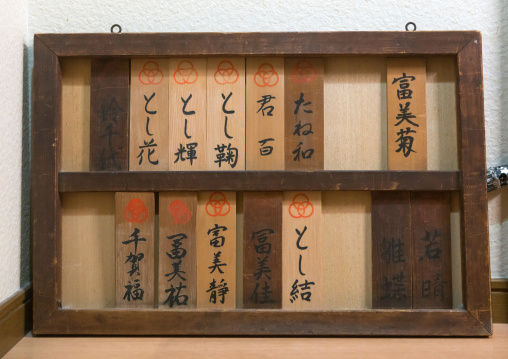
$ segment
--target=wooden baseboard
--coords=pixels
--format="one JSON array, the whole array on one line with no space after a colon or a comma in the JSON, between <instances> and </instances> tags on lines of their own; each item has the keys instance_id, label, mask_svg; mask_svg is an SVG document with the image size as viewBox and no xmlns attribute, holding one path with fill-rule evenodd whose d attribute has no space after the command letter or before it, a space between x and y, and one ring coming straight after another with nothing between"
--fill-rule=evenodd
<instances>
[{"instance_id":1,"label":"wooden baseboard","mask_svg":"<svg viewBox=\"0 0 508 359\"><path fill-rule=\"evenodd\" d=\"M491 282L492 300L493 322L496 323L508 323L508 279L492 279Z\"/></svg>"},{"instance_id":2,"label":"wooden baseboard","mask_svg":"<svg viewBox=\"0 0 508 359\"><path fill-rule=\"evenodd\" d=\"M32 286L28 285L17 292L9 298L0 304L0 357L2 357L24 337L32 328Z\"/></svg>"}]
</instances>

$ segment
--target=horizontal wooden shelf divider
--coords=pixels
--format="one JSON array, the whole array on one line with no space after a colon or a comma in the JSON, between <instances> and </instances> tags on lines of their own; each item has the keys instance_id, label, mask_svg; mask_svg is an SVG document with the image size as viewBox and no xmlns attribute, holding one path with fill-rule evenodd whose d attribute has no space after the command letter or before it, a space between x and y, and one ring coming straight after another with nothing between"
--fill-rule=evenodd
<instances>
[{"instance_id":1,"label":"horizontal wooden shelf divider","mask_svg":"<svg viewBox=\"0 0 508 359\"><path fill-rule=\"evenodd\" d=\"M311 171L264 171L220 172L209 171L205 172L60 172L58 178L58 192L134 191L194 191L217 190L248 191L293 191L298 190L317 191L340 190L348 191L363 190L377 191L381 190L426 191L455 191L461 189L461 177L459 171Z\"/></svg>"},{"instance_id":2,"label":"horizontal wooden shelf divider","mask_svg":"<svg viewBox=\"0 0 508 359\"><path fill-rule=\"evenodd\" d=\"M121 309L81 310L59 309L51 315L52 327L40 328L38 334L59 334L63 332L68 335L78 334L83 335L202 335L203 331L210 335L356 335L411 336L447 336L451 334L458 336L490 336L489 331L466 310L380 310L358 311L293 311L244 309L226 310L193 310Z\"/></svg>"}]
</instances>

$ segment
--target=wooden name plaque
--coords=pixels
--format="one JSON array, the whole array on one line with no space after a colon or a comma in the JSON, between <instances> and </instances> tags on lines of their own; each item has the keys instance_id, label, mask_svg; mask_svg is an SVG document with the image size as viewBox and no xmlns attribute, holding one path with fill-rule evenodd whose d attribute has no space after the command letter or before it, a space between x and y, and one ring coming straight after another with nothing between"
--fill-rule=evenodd
<instances>
[{"instance_id":1,"label":"wooden name plaque","mask_svg":"<svg viewBox=\"0 0 508 359\"><path fill-rule=\"evenodd\" d=\"M192 33L130 34L37 34L34 39L33 110L32 114L34 335L126 335L469 336L492 335L486 181L481 35L477 32L445 32Z\"/></svg>"}]
</instances>

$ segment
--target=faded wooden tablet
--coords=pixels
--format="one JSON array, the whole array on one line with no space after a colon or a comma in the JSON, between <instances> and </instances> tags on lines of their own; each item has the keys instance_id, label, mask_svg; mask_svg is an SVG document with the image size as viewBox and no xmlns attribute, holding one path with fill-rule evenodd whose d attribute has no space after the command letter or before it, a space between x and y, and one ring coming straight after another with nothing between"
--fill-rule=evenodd
<instances>
[{"instance_id":1,"label":"faded wooden tablet","mask_svg":"<svg viewBox=\"0 0 508 359\"><path fill-rule=\"evenodd\" d=\"M285 58L285 170L322 170L324 166L324 66L323 59L317 58Z\"/></svg>"},{"instance_id":2,"label":"faded wooden tablet","mask_svg":"<svg viewBox=\"0 0 508 359\"><path fill-rule=\"evenodd\" d=\"M283 244L282 261L283 265L282 272L282 308L293 310L322 309L324 302L323 296L324 290L324 285L322 269L322 262L323 254L321 192L283 192Z\"/></svg>"},{"instance_id":3,"label":"faded wooden tablet","mask_svg":"<svg viewBox=\"0 0 508 359\"><path fill-rule=\"evenodd\" d=\"M411 228L410 192L377 192L372 192L372 309L412 309L412 304Z\"/></svg>"},{"instance_id":4,"label":"faded wooden tablet","mask_svg":"<svg viewBox=\"0 0 508 359\"><path fill-rule=\"evenodd\" d=\"M243 307L264 309L273 308L281 308L282 280L282 192L245 192L243 209L244 213L243 254Z\"/></svg>"},{"instance_id":5,"label":"faded wooden tablet","mask_svg":"<svg viewBox=\"0 0 508 359\"><path fill-rule=\"evenodd\" d=\"M90 92L91 90L90 111L90 171L128 171L129 139L129 97L130 93L129 84L129 59L93 59L92 63Z\"/></svg>"},{"instance_id":6,"label":"faded wooden tablet","mask_svg":"<svg viewBox=\"0 0 508 359\"><path fill-rule=\"evenodd\" d=\"M159 309L184 309L196 307L196 225L197 193L191 192L166 192L159 194L159 238L158 297Z\"/></svg>"},{"instance_id":7,"label":"faded wooden tablet","mask_svg":"<svg viewBox=\"0 0 508 359\"><path fill-rule=\"evenodd\" d=\"M412 240L413 292L413 309L452 309L452 276L451 253L450 212L450 197L448 192L411 192L411 201Z\"/></svg>"},{"instance_id":8,"label":"faded wooden tablet","mask_svg":"<svg viewBox=\"0 0 508 359\"><path fill-rule=\"evenodd\" d=\"M129 171L164 171L169 169L169 144L168 87L169 59L131 59L131 93L129 153Z\"/></svg>"},{"instance_id":9,"label":"faded wooden tablet","mask_svg":"<svg viewBox=\"0 0 508 359\"><path fill-rule=\"evenodd\" d=\"M206 151L207 169L212 170L245 170L245 58L207 58L207 147Z\"/></svg>"},{"instance_id":10,"label":"faded wooden tablet","mask_svg":"<svg viewBox=\"0 0 508 359\"><path fill-rule=\"evenodd\" d=\"M206 113L207 91L206 59L202 58L169 59L169 170L186 170L193 171L206 169L206 160L205 151L207 147L206 135L207 111Z\"/></svg>"},{"instance_id":11,"label":"faded wooden tablet","mask_svg":"<svg viewBox=\"0 0 508 359\"><path fill-rule=\"evenodd\" d=\"M126 308L153 308L155 303L154 290L154 221L155 213L153 193L117 192L115 196L116 218L116 299L117 307Z\"/></svg>"},{"instance_id":12,"label":"faded wooden tablet","mask_svg":"<svg viewBox=\"0 0 508 359\"><path fill-rule=\"evenodd\" d=\"M236 197L235 192L199 192L198 197L197 222L196 231L197 241L196 245L197 251L197 308L204 308L231 309L236 307Z\"/></svg>"},{"instance_id":13,"label":"faded wooden tablet","mask_svg":"<svg viewBox=\"0 0 508 359\"><path fill-rule=\"evenodd\" d=\"M247 58L246 75L246 170L284 170L284 60L281 56L276 58Z\"/></svg>"}]
</instances>

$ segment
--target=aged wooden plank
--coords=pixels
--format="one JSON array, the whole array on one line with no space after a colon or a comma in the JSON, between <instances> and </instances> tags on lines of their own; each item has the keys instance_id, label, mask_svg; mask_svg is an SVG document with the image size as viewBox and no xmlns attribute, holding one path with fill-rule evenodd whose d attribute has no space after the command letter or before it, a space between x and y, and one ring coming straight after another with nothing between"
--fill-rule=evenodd
<instances>
[{"instance_id":1,"label":"aged wooden plank","mask_svg":"<svg viewBox=\"0 0 508 359\"><path fill-rule=\"evenodd\" d=\"M126 171L129 167L129 113L130 91L129 87L130 63L128 59L93 59L91 66L90 97L90 171Z\"/></svg>"},{"instance_id":2,"label":"aged wooden plank","mask_svg":"<svg viewBox=\"0 0 508 359\"><path fill-rule=\"evenodd\" d=\"M409 59L387 59L387 108L388 170L427 170L427 130L426 107L426 61L422 58L413 58Z\"/></svg>"},{"instance_id":3,"label":"aged wooden plank","mask_svg":"<svg viewBox=\"0 0 508 359\"><path fill-rule=\"evenodd\" d=\"M224 33L196 33L112 34L37 34L37 36L59 56L171 56L202 56L215 55L219 56L274 55L328 56L344 54L369 55L386 55L457 54L477 33L473 31L461 31L373 32L306 32Z\"/></svg>"},{"instance_id":4,"label":"aged wooden plank","mask_svg":"<svg viewBox=\"0 0 508 359\"><path fill-rule=\"evenodd\" d=\"M411 219L410 196L409 192L372 192L372 199L372 308L379 309L412 309L412 279L411 256Z\"/></svg>"},{"instance_id":5,"label":"aged wooden plank","mask_svg":"<svg viewBox=\"0 0 508 359\"><path fill-rule=\"evenodd\" d=\"M245 58L207 58L207 133L206 166L207 170L224 171L236 171L245 170Z\"/></svg>"},{"instance_id":6,"label":"aged wooden plank","mask_svg":"<svg viewBox=\"0 0 508 359\"><path fill-rule=\"evenodd\" d=\"M114 308L116 303L115 292L115 240L115 198L112 192L106 193L102 192L86 193L81 192L77 193L67 193L62 196L62 284L62 307L86 309L97 308Z\"/></svg>"},{"instance_id":7,"label":"aged wooden plank","mask_svg":"<svg viewBox=\"0 0 508 359\"><path fill-rule=\"evenodd\" d=\"M115 216L116 228L116 305L120 308L151 308L155 306L154 255L155 227L154 229L155 214L154 193L116 192L115 197L115 204L116 212Z\"/></svg>"},{"instance_id":8,"label":"aged wooden plank","mask_svg":"<svg viewBox=\"0 0 508 359\"><path fill-rule=\"evenodd\" d=\"M148 189L152 191L194 191L205 190L266 191L323 190L423 190L428 191L459 190L461 182L459 171L428 172L414 171L409 172L395 171L324 171L314 172L292 171L266 171L260 172L250 171L248 172L229 172L225 173L209 172L182 172L150 173L149 177L146 173L59 173L59 191L63 192L74 191L140 191ZM206 181L202 180L206 175Z\"/></svg>"},{"instance_id":9,"label":"aged wooden plank","mask_svg":"<svg viewBox=\"0 0 508 359\"><path fill-rule=\"evenodd\" d=\"M324 309L335 310L363 310L372 308L372 259L371 192L365 191L330 191L322 193L323 225L323 277L325 286L324 291Z\"/></svg>"},{"instance_id":10,"label":"aged wooden plank","mask_svg":"<svg viewBox=\"0 0 508 359\"><path fill-rule=\"evenodd\" d=\"M387 170L386 107L386 59L382 57L373 57L361 56L353 58L346 56L325 58L324 99L324 125L326 130L324 134L324 145L325 149L324 168L328 170Z\"/></svg>"},{"instance_id":11,"label":"aged wooden plank","mask_svg":"<svg viewBox=\"0 0 508 359\"><path fill-rule=\"evenodd\" d=\"M47 326L49 318L58 307L61 296L60 286L61 280L61 268L58 263L61 256L61 235L60 200L58 190L57 173L59 165L57 144L61 136L60 132L62 100L62 81L60 65L57 56L35 35L34 40L34 62L32 94L32 213L33 265L34 329L35 333Z\"/></svg>"},{"instance_id":12,"label":"aged wooden plank","mask_svg":"<svg viewBox=\"0 0 508 359\"><path fill-rule=\"evenodd\" d=\"M282 192L245 192L244 196L243 209L244 213L243 254L243 308L275 309L281 307L282 283Z\"/></svg>"},{"instance_id":13,"label":"aged wooden plank","mask_svg":"<svg viewBox=\"0 0 508 359\"><path fill-rule=\"evenodd\" d=\"M486 184L485 129L483 94L482 55L482 42L479 32L472 41L462 49L457 58L458 64L458 85L460 96L459 104L461 149L460 154L460 167L463 175L462 212L463 244L463 276L464 304L466 309L484 325L487 331L492 332L492 320L490 294L490 266L488 212Z\"/></svg>"},{"instance_id":14,"label":"aged wooden plank","mask_svg":"<svg viewBox=\"0 0 508 359\"><path fill-rule=\"evenodd\" d=\"M322 58L285 58L285 87L284 91L285 117L285 169L292 170L324 170L324 62Z\"/></svg>"},{"instance_id":15,"label":"aged wooden plank","mask_svg":"<svg viewBox=\"0 0 508 359\"><path fill-rule=\"evenodd\" d=\"M187 309L196 307L196 228L197 194L192 192L165 192L159 194L159 238L158 293L158 309Z\"/></svg>"},{"instance_id":16,"label":"aged wooden plank","mask_svg":"<svg viewBox=\"0 0 508 359\"><path fill-rule=\"evenodd\" d=\"M284 84L284 60L281 56L272 58L247 58L246 63L246 170L284 170L284 164Z\"/></svg>"},{"instance_id":17,"label":"aged wooden plank","mask_svg":"<svg viewBox=\"0 0 508 359\"><path fill-rule=\"evenodd\" d=\"M282 208L282 309L292 310L322 309L324 302L323 259L322 220L322 203L321 192L283 192Z\"/></svg>"},{"instance_id":18,"label":"aged wooden plank","mask_svg":"<svg viewBox=\"0 0 508 359\"><path fill-rule=\"evenodd\" d=\"M122 335L201 335L205 332L211 335L301 335L310 336L329 335L402 336L487 336L491 335L477 320L464 310L397 310L392 311L380 310L358 311L285 311L263 310L195 311L192 318L187 317L188 311L130 310L100 311L93 310L60 310L53 315L54 327L45 328L41 334L57 334L63 331L69 334ZM312 322L312 328L308 327Z\"/></svg>"},{"instance_id":19,"label":"aged wooden plank","mask_svg":"<svg viewBox=\"0 0 508 359\"><path fill-rule=\"evenodd\" d=\"M91 70L91 59L76 58L78 59L61 59L62 83L62 115L61 130L60 167L60 171L80 171L84 172L89 170L90 147L90 92Z\"/></svg>"},{"instance_id":20,"label":"aged wooden plank","mask_svg":"<svg viewBox=\"0 0 508 359\"><path fill-rule=\"evenodd\" d=\"M196 232L197 274L197 308L232 309L236 307L236 192L199 192L198 199Z\"/></svg>"},{"instance_id":21,"label":"aged wooden plank","mask_svg":"<svg viewBox=\"0 0 508 359\"><path fill-rule=\"evenodd\" d=\"M411 228L412 236L411 240L412 252L413 292L413 309L452 309L452 277L451 254L450 199L449 193L429 192L411 192Z\"/></svg>"},{"instance_id":22,"label":"aged wooden plank","mask_svg":"<svg viewBox=\"0 0 508 359\"><path fill-rule=\"evenodd\" d=\"M207 80L206 59L177 58L169 60L169 170L178 170L197 171L206 169L206 157L207 139L206 135L207 119L206 103L207 99Z\"/></svg>"},{"instance_id":23,"label":"aged wooden plank","mask_svg":"<svg viewBox=\"0 0 508 359\"><path fill-rule=\"evenodd\" d=\"M169 169L169 138L168 93L169 89L168 85L169 59L143 59L131 59L130 125L129 146L129 171L164 171Z\"/></svg>"}]
</instances>

